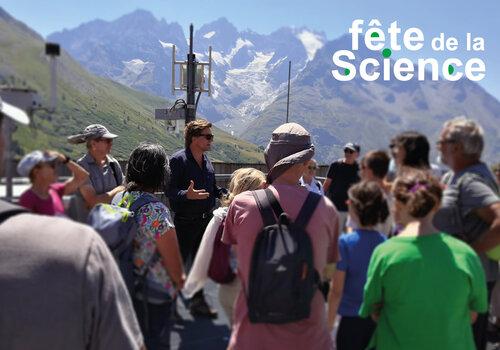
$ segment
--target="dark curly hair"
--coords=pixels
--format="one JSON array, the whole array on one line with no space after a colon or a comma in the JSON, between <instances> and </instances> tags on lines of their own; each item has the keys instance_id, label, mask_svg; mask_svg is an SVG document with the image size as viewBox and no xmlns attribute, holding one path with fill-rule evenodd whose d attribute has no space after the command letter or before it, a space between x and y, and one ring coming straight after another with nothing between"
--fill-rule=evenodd
<instances>
[{"instance_id":1,"label":"dark curly hair","mask_svg":"<svg viewBox=\"0 0 500 350\"><path fill-rule=\"evenodd\" d=\"M145 143L141 143L138 147L133 150L129 158L126 169L126 187L127 191L154 191L163 190L167 186L170 175L170 171L168 157L163 147L159 144Z\"/></svg>"},{"instance_id":2,"label":"dark curly hair","mask_svg":"<svg viewBox=\"0 0 500 350\"><path fill-rule=\"evenodd\" d=\"M426 172L414 170L414 171L405 173L404 175L396 178L392 188L392 193L395 199L396 200L408 205L410 215L415 218L422 218L429 214L432 209L441 202L442 194L442 189L437 179Z\"/></svg>"},{"instance_id":3,"label":"dark curly hair","mask_svg":"<svg viewBox=\"0 0 500 350\"><path fill-rule=\"evenodd\" d=\"M375 181L363 181L350 187L348 191L348 195L350 203L358 217L361 225L364 226L373 226L386 220L389 215L389 210L386 198L381 187Z\"/></svg>"},{"instance_id":4,"label":"dark curly hair","mask_svg":"<svg viewBox=\"0 0 500 350\"><path fill-rule=\"evenodd\" d=\"M430 145L426 136L422 134L415 131L407 131L398 135L394 138L392 143L402 147L405 151L405 157L402 166L406 168L429 169L430 167L429 159Z\"/></svg>"}]
</instances>

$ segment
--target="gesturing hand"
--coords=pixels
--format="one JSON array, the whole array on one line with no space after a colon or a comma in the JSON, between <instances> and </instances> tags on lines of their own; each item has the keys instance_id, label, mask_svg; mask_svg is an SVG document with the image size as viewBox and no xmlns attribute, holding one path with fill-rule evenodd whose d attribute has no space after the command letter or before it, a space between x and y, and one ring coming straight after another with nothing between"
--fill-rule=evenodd
<instances>
[{"instance_id":1,"label":"gesturing hand","mask_svg":"<svg viewBox=\"0 0 500 350\"><path fill-rule=\"evenodd\" d=\"M190 200L203 200L208 198L210 194L204 189L199 190L195 190L194 187L194 182L192 179L189 186L187 190L186 197Z\"/></svg>"}]
</instances>

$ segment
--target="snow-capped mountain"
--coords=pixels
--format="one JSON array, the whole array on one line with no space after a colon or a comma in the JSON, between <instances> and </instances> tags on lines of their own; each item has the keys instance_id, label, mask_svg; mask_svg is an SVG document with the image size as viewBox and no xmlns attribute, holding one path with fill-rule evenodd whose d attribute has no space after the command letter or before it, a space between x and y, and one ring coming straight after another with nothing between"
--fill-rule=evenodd
<instances>
[{"instance_id":1,"label":"snow-capped mountain","mask_svg":"<svg viewBox=\"0 0 500 350\"><path fill-rule=\"evenodd\" d=\"M283 92L287 88L288 68L288 61L292 61L292 80L314 58L316 51L322 47L326 41L325 35L305 28L282 28L268 35L263 35L247 30L241 32L225 18L224 17L195 29L194 40L194 50L199 61L208 61L208 47L212 45L213 74L212 78L213 92L211 99L204 94L200 100L199 111L220 127L238 134ZM168 23L164 19L158 20L150 12L138 10L111 22L97 20L83 24L76 28L51 34L47 40L58 42L76 59L92 72L112 79L130 87L169 98L183 98L181 93L171 94L171 59L172 45L176 44L177 60L186 59L188 28L182 28L176 22Z\"/></svg>"},{"instance_id":2,"label":"snow-capped mountain","mask_svg":"<svg viewBox=\"0 0 500 350\"><path fill-rule=\"evenodd\" d=\"M343 145L348 142L360 142L362 152L372 149L386 149L391 139L400 132L407 130L417 130L428 136L432 146L438 138L443 122L457 116L464 115L476 120L484 127L486 144L482 159L492 162L497 160L500 151L500 102L475 82L465 79L454 82L444 80L434 81L430 79L430 71L426 72L427 78L420 82L415 75L411 80L403 82L392 78L390 81L379 80L368 82L357 76L352 81L340 82L334 79L330 72L333 68L332 53L342 49L349 49L351 45L351 36L345 35L337 39L327 42L296 78L292 86L289 121L297 122L304 126L312 135L316 149L315 157L322 162L329 162L343 155ZM262 146L266 144L272 131L285 121L286 107L286 94L282 93L259 114L259 118L252 121L240 135L244 139ZM359 67L361 61L370 58L377 60L382 68L382 57L378 52L370 51L361 42L359 49L356 53L355 65ZM436 148L432 147L432 159L437 156Z\"/></svg>"}]
</instances>

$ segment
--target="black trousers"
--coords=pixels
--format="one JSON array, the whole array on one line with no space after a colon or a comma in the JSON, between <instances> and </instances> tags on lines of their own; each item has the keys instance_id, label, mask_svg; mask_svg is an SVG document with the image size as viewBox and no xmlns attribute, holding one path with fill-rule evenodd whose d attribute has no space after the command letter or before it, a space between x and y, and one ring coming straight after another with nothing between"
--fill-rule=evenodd
<instances>
[{"instance_id":1,"label":"black trousers","mask_svg":"<svg viewBox=\"0 0 500 350\"><path fill-rule=\"evenodd\" d=\"M174 224L175 226L180 249L186 272L190 269L195 257L205 230L213 215L209 215L205 218L199 217L186 217L178 215L174 215Z\"/></svg>"},{"instance_id":2,"label":"black trousers","mask_svg":"<svg viewBox=\"0 0 500 350\"><path fill-rule=\"evenodd\" d=\"M336 339L337 350L364 350L366 349L375 330L376 326L375 322L370 318L342 316L340 321Z\"/></svg>"},{"instance_id":3,"label":"black trousers","mask_svg":"<svg viewBox=\"0 0 500 350\"><path fill-rule=\"evenodd\" d=\"M171 326L170 321L170 315L172 308L172 301L165 302L164 304L157 304L147 303L147 311L145 308L144 301L133 298L134 307L141 330L144 336L145 344L148 350L170 350L170 330ZM148 326L146 328L146 318Z\"/></svg>"},{"instance_id":4,"label":"black trousers","mask_svg":"<svg viewBox=\"0 0 500 350\"><path fill-rule=\"evenodd\" d=\"M478 314L476 322L473 325L473 334L476 347L477 350L485 350L487 343L487 335L488 317L489 313L487 311L486 313ZM495 282L487 282L488 302L489 306L491 299L491 294L495 284Z\"/></svg>"}]
</instances>

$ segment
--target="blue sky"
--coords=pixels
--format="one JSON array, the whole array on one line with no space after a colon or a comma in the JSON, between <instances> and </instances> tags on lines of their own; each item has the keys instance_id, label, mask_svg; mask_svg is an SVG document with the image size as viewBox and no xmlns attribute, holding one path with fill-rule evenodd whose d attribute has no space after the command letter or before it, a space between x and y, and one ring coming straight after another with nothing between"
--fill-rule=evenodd
<instances>
[{"instance_id":1,"label":"blue sky","mask_svg":"<svg viewBox=\"0 0 500 350\"><path fill-rule=\"evenodd\" d=\"M353 19L360 18L367 20L377 17L385 28L396 19L403 29L415 26L423 30L426 40L426 47L417 53L402 52L395 58L404 56L412 59L433 57L441 61L452 56L464 60L477 56L486 62L486 76L480 83L488 92L500 99L500 41L498 37L498 18L500 18L500 0L416 0L412 1L392 0L341 0L255 0L249 1L231 0L190 0L191 9L186 7L187 1L157 0L100 0L63 0L36 1L32 0L0 0L0 6L12 15L44 36L64 28L73 28L84 22L98 18L110 21L139 8L149 10L158 18L164 18L169 22L179 22L186 30L190 22L194 22L195 28L221 17L225 17L240 30L249 29L264 34L269 33L283 26L305 26L318 31L323 31L330 40L346 33ZM463 49L458 51L438 54L429 49L430 38L441 32L464 40L466 32L471 32L473 36L482 36L485 40L485 52L467 52Z\"/></svg>"}]
</instances>

